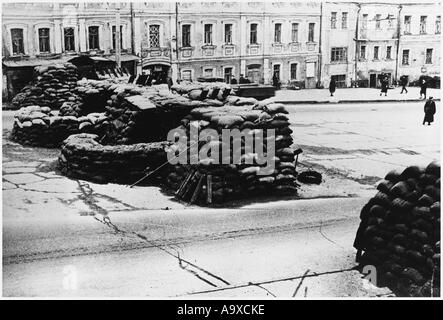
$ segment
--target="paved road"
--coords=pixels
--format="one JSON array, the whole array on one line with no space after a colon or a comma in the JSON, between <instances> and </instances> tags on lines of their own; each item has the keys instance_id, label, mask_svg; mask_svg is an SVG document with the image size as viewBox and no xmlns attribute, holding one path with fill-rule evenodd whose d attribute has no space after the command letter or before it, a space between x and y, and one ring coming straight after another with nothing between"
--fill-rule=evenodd
<instances>
[{"instance_id":1,"label":"paved road","mask_svg":"<svg viewBox=\"0 0 443 320\"><path fill-rule=\"evenodd\" d=\"M5 138L11 126L11 114L3 112L3 294L7 296L138 296L163 297L167 296L228 297L285 297L364 296L389 295L389 291L368 285L355 270L353 243L360 208L374 192L374 182L394 167L401 167L414 163L425 164L439 155L439 115L432 126L421 126L422 104L409 103L394 105L365 105L289 106L295 140L305 151L300 158L302 167L314 167L324 173L324 183L319 186L302 186L299 199L272 200L258 199L236 203L225 209L204 209L175 202L170 195L154 187L137 187L132 189L118 185L100 185L64 178L55 171L56 150L21 147Z\"/></svg>"}]
</instances>

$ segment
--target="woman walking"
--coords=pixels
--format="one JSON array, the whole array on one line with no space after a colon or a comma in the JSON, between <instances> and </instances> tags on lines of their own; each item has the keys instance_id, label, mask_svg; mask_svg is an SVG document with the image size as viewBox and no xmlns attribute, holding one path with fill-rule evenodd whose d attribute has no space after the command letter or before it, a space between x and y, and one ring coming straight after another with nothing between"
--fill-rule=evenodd
<instances>
[{"instance_id":1,"label":"woman walking","mask_svg":"<svg viewBox=\"0 0 443 320\"><path fill-rule=\"evenodd\" d=\"M429 100L425 103L424 110L425 115L424 117L423 124L424 126L426 121L427 122L429 126L434 120L434 115L436 112L436 106L434 100L433 102L433 97L429 97Z\"/></svg>"}]
</instances>

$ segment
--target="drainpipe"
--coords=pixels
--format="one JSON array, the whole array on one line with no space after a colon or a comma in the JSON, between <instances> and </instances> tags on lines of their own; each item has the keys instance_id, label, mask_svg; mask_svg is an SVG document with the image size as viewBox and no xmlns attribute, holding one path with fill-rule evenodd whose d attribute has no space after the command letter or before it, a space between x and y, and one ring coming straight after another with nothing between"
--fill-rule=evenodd
<instances>
[{"instance_id":1,"label":"drainpipe","mask_svg":"<svg viewBox=\"0 0 443 320\"><path fill-rule=\"evenodd\" d=\"M321 84L322 74L322 36L323 30L322 26L323 22L323 0L320 4L320 25L319 40L319 44L318 63L318 79L317 83L320 84Z\"/></svg>"},{"instance_id":2,"label":"drainpipe","mask_svg":"<svg viewBox=\"0 0 443 320\"><path fill-rule=\"evenodd\" d=\"M359 46L358 38L359 36L359 19L361 8L361 4L357 4L358 8L356 21L355 36L355 56L354 61L355 59L354 74L354 83L356 86L357 82L357 76L358 66L358 62L359 56L358 58Z\"/></svg>"},{"instance_id":3,"label":"drainpipe","mask_svg":"<svg viewBox=\"0 0 443 320\"><path fill-rule=\"evenodd\" d=\"M175 2L175 39L176 37L175 45L176 55L177 73L177 79L180 79L181 81L181 75L179 66L179 47L178 45L179 39L178 16L178 2ZM171 55L172 57L172 53L171 51Z\"/></svg>"},{"instance_id":4,"label":"drainpipe","mask_svg":"<svg viewBox=\"0 0 443 320\"><path fill-rule=\"evenodd\" d=\"M116 23L115 42L115 60L118 68L121 68L121 44L120 46L121 40L120 26L121 24L120 7L120 3L116 2L118 3L115 3L116 9Z\"/></svg>"},{"instance_id":5,"label":"drainpipe","mask_svg":"<svg viewBox=\"0 0 443 320\"><path fill-rule=\"evenodd\" d=\"M134 35L135 37L134 24L134 15L133 6L133 2L130 2L130 14L131 32L131 51L134 56L135 54L135 40Z\"/></svg>"},{"instance_id":6,"label":"drainpipe","mask_svg":"<svg viewBox=\"0 0 443 320\"><path fill-rule=\"evenodd\" d=\"M399 5L398 19L397 26L397 38L396 43L397 41L396 56L395 75L395 81L398 82L398 74L399 56L400 43L401 31L401 17L402 5Z\"/></svg>"}]
</instances>

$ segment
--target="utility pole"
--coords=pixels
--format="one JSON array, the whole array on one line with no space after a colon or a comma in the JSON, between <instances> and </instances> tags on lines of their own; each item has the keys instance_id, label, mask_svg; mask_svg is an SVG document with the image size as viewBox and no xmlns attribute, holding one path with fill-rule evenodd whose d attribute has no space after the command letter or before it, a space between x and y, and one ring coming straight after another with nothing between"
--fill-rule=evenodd
<instances>
[{"instance_id":1,"label":"utility pole","mask_svg":"<svg viewBox=\"0 0 443 320\"><path fill-rule=\"evenodd\" d=\"M118 68L121 68L121 41L120 24L121 26L120 17L120 4L121 3L117 2L115 3L116 9L116 21L115 40L115 57L116 63Z\"/></svg>"},{"instance_id":2,"label":"utility pole","mask_svg":"<svg viewBox=\"0 0 443 320\"><path fill-rule=\"evenodd\" d=\"M399 56L400 45L401 29L401 17L402 5L399 5L398 19L397 22L397 37L396 44L397 42L396 51L396 57L395 76L395 80L397 83L398 79L398 74Z\"/></svg>"},{"instance_id":3,"label":"utility pole","mask_svg":"<svg viewBox=\"0 0 443 320\"><path fill-rule=\"evenodd\" d=\"M354 61L355 59L355 64L354 69L355 67L354 74L354 84L357 85L358 66L359 52L359 39L358 41L359 35L359 19L361 8L361 4L357 4L358 8L356 21L355 36L355 54Z\"/></svg>"},{"instance_id":4,"label":"utility pole","mask_svg":"<svg viewBox=\"0 0 443 320\"><path fill-rule=\"evenodd\" d=\"M130 12L131 30L131 52L134 56L135 54L135 39L134 22L134 15L133 2L130 2Z\"/></svg>"}]
</instances>

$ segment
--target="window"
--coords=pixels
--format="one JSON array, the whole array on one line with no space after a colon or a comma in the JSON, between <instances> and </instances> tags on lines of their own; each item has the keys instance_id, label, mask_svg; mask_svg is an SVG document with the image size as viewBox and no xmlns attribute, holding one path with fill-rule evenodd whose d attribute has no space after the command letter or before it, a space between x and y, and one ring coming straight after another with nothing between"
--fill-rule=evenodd
<instances>
[{"instance_id":1,"label":"window","mask_svg":"<svg viewBox=\"0 0 443 320\"><path fill-rule=\"evenodd\" d=\"M404 30L405 28L404 33L407 34L411 34L411 16L405 16L404 25Z\"/></svg>"},{"instance_id":2,"label":"window","mask_svg":"<svg viewBox=\"0 0 443 320\"><path fill-rule=\"evenodd\" d=\"M376 29L380 29L381 27L381 14L376 14L375 18L376 22L376 26L375 24Z\"/></svg>"},{"instance_id":3,"label":"window","mask_svg":"<svg viewBox=\"0 0 443 320\"><path fill-rule=\"evenodd\" d=\"M314 42L314 37L315 23L309 23L308 40L308 42Z\"/></svg>"},{"instance_id":4,"label":"window","mask_svg":"<svg viewBox=\"0 0 443 320\"><path fill-rule=\"evenodd\" d=\"M363 14L362 19L362 29L367 29L368 18L368 14Z\"/></svg>"},{"instance_id":5,"label":"window","mask_svg":"<svg viewBox=\"0 0 443 320\"><path fill-rule=\"evenodd\" d=\"M232 67L228 67L224 69L224 78L225 82L229 84L230 82L231 84L232 76L233 69Z\"/></svg>"},{"instance_id":6,"label":"window","mask_svg":"<svg viewBox=\"0 0 443 320\"><path fill-rule=\"evenodd\" d=\"M374 52L373 59L375 60L379 60L379 46L374 46Z\"/></svg>"},{"instance_id":7,"label":"window","mask_svg":"<svg viewBox=\"0 0 443 320\"><path fill-rule=\"evenodd\" d=\"M64 50L67 51L75 51L75 41L74 28L64 28Z\"/></svg>"},{"instance_id":8,"label":"window","mask_svg":"<svg viewBox=\"0 0 443 320\"><path fill-rule=\"evenodd\" d=\"M393 26L393 22L394 16L392 14L388 14L388 19L387 17L388 21L388 28L392 28Z\"/></svg>"},{"instance_id":9,"label":"window","mask_svg":"<svg viewBox=\"0 0 443 320\"><path fill-rule=\"evenodd\" d=\"M280 64L275 64L277 65L273 65L273 71L274 77L275 75L277 79L280 79Z\"/></svg>"},{"instance_id":10,"label":"window","mask_svg":"<svg viewBox=\"0 0 443 320\"><path fill-rule=\"evenodd\" d=\"M409 65L409 50L403 50L402 55L402 65Z\"/></svg>"},{"instance_id":11,"label":"window","mask_svg":"<svg viewBox=\"0 0 443 320\"><path fill-rule=\"evenodd\" d=\"M191 45L191 25L187 24L182 26L182 46L185 47L190 47Z\"/></svg>"},{"instance_id":12,"label":"window","mask_svg":"<svg viewBox=\"0 0 443 320\"><path fill-rule=\"evenodd\" d=\"M335 47L331 49L331 62L346 62L347 60L347 48L341 47Z\"/></svg>"},{"instance_id":13,"label":"window","mask_svg":"<svg viewBox=\"0 0 443 320\"><path fill-rule=\"evenodd\" d=\"M115 51L116 47L116 26L112 26L112 47ZM120 47L122 50L123 46L123 26L120 26Z\"/></svg>"},{"instance_id":14,"label":"window","mask_svg":"<svg viewBox=\"0 0 443 320\"><path fill-rule=\"evenodd\" d=\"M337 16L337 12L331 12L331 29L336 29Z\"/></svg>"},{"instance_id":15,"label":"window","mask_svg":"<svg viewBox=\"0 0 443 320\"><path fill-rule=\"evenodd\" d=\"M250 25L250 43L253 44L257 44L257 24L254 23Z\"/></svg>"},{"instance_id":16,"label":"window","mask_svg":"<svg viewBox=\"0 0 443 320\"><path fill-rule=\"evenodd\" d=\"M386 60L387 59L389 60L392 59L392 46L387 46L386 56Z\"/></svg>"},{"instance_id":17,"label":"window","mask_svg":"<svg viewBox=\"0 0 443 320\"><path fill-rule=\"evenodd\" d=\"M367 46L363 45L361 46L360 47L360 59L364 60L366 57L366 47Z\"/></svg>"},{"instance_id":18,"label":"window","mask_svg":"<svg viewBox=\"0 0 443 320\"><path fill-rule=\"evenodd\" d=\"M297 63L292 63L290 66L290 79L292 80L296 80L297 78Z\"/></svg>"},{"instance_id":19,"label":"window","mask_svg":"<svg viewBox=\"0 0 443 320\"><path fill-rule=\"evenodd\" d=\"M232 24L225 24L225 43L230 44L232 43Z\"/></svg>"},{"instance_id":20,"label":"window","mask_svg":"<svg viewBox=\"0 0 443 320\"><path fill-rule=\"evenodd\" d=\"M24 50L23 33L23 29L11 29L11 30L12 50L13 54L24 54Z\"/></svg>"},{"instance_id":21,"label":"window","mask_svg":"<svg viewBox=\"0 0 443 320\"><path fill-rule=\"evenodd\" d=\"M432 64L432 59L433 49L431 48L427 49L426 50L426 62L424 63L428 64Z\"/></svg>"},{"instance_id":22,"label":"window","mask_svg":"<svg viewBox=\"0 0 443 320\"><path fill-rule=\"evenodd\" d=\"M160 25L149 25L149 43L151 48L159 48L160 46Z\"/></svg>"},{"instance_id":23,"label":"window","mask_svg":"<svg viewBox=\"0 0 443 320\"><path fill-rule=\"evenodd\" d=\"M348 13L346 12L342 12L342 29L347 29L348 19Z\"/></svg>"},{"instance_id":24,"label":"window","mask_svg":"<svg viewBox=\"0 0 443 320\"><path fill-rule=\"evenodd\" d=\"M297 23L292 23L291 36L291 41L296 43L297 41L298 43L298 36L299 24Z\"/></svg>"},{"instance_id":25,"label":"window","mask_svg":"<svg viewBox=\"0 0 443 320\"><path fill-rule=\"evenodd\" d=\"M274 29L274 42L277 43L281 43L281 28L282 24L280 23L276 23Z\"/></svg>"},{"instance_id":26,"label":"window","mask_svg":"<svg viewBox=\"0 0 443 320\"><path fill-rule=\"evenodd\" d=\"M426 34L426 26L427 16L421 16L420 19L420 34Z\"/></svg>"},{"instance_id":27,"label":"window","mask_svg":"<svg viewBox=\"0 0 443 320\"><path fill-rule=\"evenodd\" d=\"M88 26L89 44L89 49L92 50L99 49L99 27L97 26L90 26L89 28Z\"/></svg>"},{"instance_id":28,"label":"window","mask_svg":"<svg viewBox=\"0 0 443 320\"><path fill-rule=\"evenodd\" d=\"M435 29L435 34L440 34L441 32L441 16L437 16L436 18Z\"/></svg>"},{"instance_id":29,"label":"window","mask_svg":"<svg viewBox=\"0 0 443 320\"><path fill-rule=\"evenodd\" d=\"M204 44L208 45L212 45L212 24L205 24L204 27Z\"/></svg>"},{"instance_id":30,"label":"window","mask_svg":"<svg viewBox=\"0 0 443 320\"><path fill-rule=\"evenodd\" d=\"M192 71L190 70L183 70L182 73L182 80L187 81L192 81Z\"/></svg>"},{"instance_id":31,"label":"window","mask_svg":"<svg viewBox=\"0 0 443 320\"><path fill-rule=\"evenodd\" d=\"M213 77L213 69L211 68L207 68L205 69L204 70L204 77L208 78Z\"/></svg>"},{"instance_id":32,"label":"window","mask_svg":"<svg viewBox=\"0 0 443 320\"><path fill-rule=\"evenodd\" d=\"M50 37L50 32L49 28L40 28L39 30L38 28L39 44L39 50L41 53L46 52L50 52L50 42L49 35Z\"/></svg>"}]
</instances>

